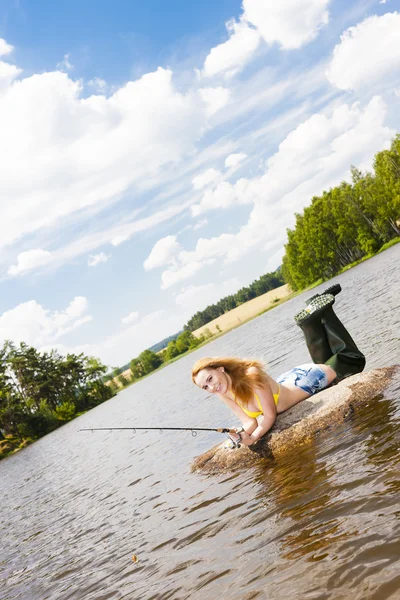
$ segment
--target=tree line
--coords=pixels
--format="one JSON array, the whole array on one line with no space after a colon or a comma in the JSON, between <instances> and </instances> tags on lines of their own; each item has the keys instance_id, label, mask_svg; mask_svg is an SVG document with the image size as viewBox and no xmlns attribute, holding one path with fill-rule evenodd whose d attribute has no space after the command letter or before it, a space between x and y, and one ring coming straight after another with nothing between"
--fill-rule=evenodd
<instances>
[{"instance_id":1,"label":"tree line","mask_svg":"<svg viewBox=\"0 0 400 600\"><path fill-rule=\"evenodd\" d=\"M113 389L105 385L102 378L107 369L98 359L80 354L68 354L64 357L56 351L41 352L23 342L18 346L6 341L0 351L0 439L0 458L6 455L17 447L21 447L50 432L81 413L90 409L113 396Z\"/></svg>"},{"instance_id":2,"label":"tree line","mask_svg":"<svg viewBox=\"0 0 400 600\"><path fill-rule=\"evenodd\" d=\"M293 290L300 290L319 280L329 279L346 266L359 260L368 255L373 255L385 244L400 235L400 134L397 134L392 143L390 149L378 152L375 156L373 164L373 173L363 173L352 166L352 183L344 182L319 196L312 199L311 205L305 208L302 214L296 214L296 228L287 230L288 237L282 267L283 277Z\"/></svg>"},{"instance_id":3,"label":"tree line","mask_svg":"<svg viewBox=\"0 0 400 600\"><path fill-rule=\"evenodd\" d=\"M252 282L248 287L244 287L238 290L235 294L229 295L221 299L218 303L207 306L204 310L200 311L193 315L185 326L183 330L194 331L199 328L229 311L250 300L281 286L285 283L280 269L277 270L263 275L258 279Z\"/></svg>"}]
</instances>

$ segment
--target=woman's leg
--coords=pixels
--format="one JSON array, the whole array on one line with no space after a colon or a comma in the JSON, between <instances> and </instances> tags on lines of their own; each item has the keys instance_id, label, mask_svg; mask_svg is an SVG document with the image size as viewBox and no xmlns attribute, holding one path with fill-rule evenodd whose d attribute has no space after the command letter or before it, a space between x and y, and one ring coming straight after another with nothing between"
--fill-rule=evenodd
<instances>
[{"instance_id":1,"label":"woman's leg","mask_svg":"<svg viewBox=\"0 0 400 600\"><path fill-rule=\"evenodd\" d=\"M361 372L365 368L366 360L364 355L359 349L351 336L333 310L332 305L325 310L321 316L321 321L327 335L332 351L332 357L324 362L333 368L337 374L338 380L340 380L357 373Z\"/></svg>"},{"instance_id":2,"label":"woman's leg","mask_svg":"<svg viewBox=\"0 0 400 600\"><path fill-rule=\"evenodd\" d=\"M335 300L334 296L329 294L323 294L311 301L307 308L296 315L295 320L297 324L303 331L312 360L316 363L326 363L336 372L338 381L361 371L365 368L365 357L358 348L347 330L334 312L332 306Z\"/></svg>"}]
</instances>

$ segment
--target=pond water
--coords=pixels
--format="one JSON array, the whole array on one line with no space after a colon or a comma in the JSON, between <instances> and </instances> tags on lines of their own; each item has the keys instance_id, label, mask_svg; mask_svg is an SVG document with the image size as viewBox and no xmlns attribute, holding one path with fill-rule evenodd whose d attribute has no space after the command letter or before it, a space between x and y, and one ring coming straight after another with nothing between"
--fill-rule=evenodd
<instances>
[{"instance_id":1,"label":"pond water","mask_svg":"<svg viewBox=\"0 0 400 600\"><path fill-rule=\"evenodd\" d=\"M361 408L348 421L280 459L255 463L251 469L211 476L190 473L192 459L224 439L219 433L203 433L194 438L188 432L108 432L86 433L77 431L84 427L152 425L214 427L239 425L222 403L191 385L190 365L201 356L222 354L265 358L272 376L308 360L307 348L292 318L310 294L302 294L186 357L124 391L111 400L0 463L1 493L0 534L0 587L3 600L173 600L218 598L233 600L274 599L279 598L353 600L400 598L400 377L396 377L385 393ZM343 289L334 307L367 357L367 369L400 363L400 245L396 246L332 280L341 282Z\"/></svg>"}]
</instances>

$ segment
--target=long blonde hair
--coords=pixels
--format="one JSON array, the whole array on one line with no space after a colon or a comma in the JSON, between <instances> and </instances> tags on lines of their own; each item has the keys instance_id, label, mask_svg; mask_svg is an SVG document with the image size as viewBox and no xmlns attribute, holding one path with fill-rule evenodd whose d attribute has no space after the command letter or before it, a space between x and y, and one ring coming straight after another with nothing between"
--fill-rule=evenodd
<instances>
[{"instance_id":1,"label":"long blonde hair","mask_svg":"<svg viewBox=\"0 0 400 600\"><path fill-rule=\"evenodd\" d=\"M193 365L192 372L192 380L195 384L195 378L202 369L216 369L222 366L226 373L230 376L232 383L232 391L234 396L247 403L254 397L255 389L264 387L268 382L268 377L261 362L256 360L243 359L232 357L207 357L199 360ZM248 373L249 367L256 367L255 373Z\"/></svg>"}]
</instances>

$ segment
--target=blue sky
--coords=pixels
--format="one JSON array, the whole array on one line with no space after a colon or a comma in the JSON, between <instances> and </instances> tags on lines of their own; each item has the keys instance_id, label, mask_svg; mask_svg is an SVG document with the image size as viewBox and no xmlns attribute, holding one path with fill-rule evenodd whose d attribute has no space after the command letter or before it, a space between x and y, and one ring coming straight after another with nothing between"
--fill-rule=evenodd
<instances>
[{"instance_id":1,"label":"blue sky","mask_svg":"<svg viewBox=\"0 0 400 600\"><path fill-rule=\"evenodd\" d=\"M81 351L98 356L108 365L121 365L160 339L177 331L196 312L281 264L287 228L293 226L294 217L315 195L349 177L351 163L368 170L377 151L388 146L399 126L400 80L400 27L399 0L346 2L331 0L222 0L218 2L94 1L59 3L41 1L3 0L0 6L0 340L25 341L41 349L58 348L61 352Z\"/></svg>"}]
</instances>

